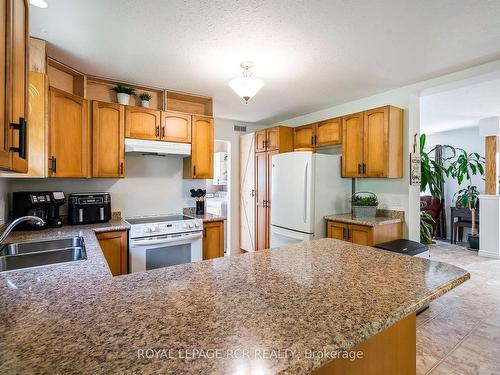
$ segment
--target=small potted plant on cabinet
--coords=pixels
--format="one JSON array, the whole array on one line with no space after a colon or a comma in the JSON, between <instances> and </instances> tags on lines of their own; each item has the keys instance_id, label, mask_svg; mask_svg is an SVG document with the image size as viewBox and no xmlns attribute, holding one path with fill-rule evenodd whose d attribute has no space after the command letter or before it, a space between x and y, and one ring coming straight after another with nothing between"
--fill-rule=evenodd
<instances>
[{"instance_id":1,"label":"small potted plant on cabinet","mask_svg":"<svg viewBox=\"0 0 500 375\"><path fill-rule=\"evenodd\" d=\"M141 101L141 106L149 109L150 101L152 97L149 93L144 92L140 94L139 97Z\"/></svg>"},{"instance_id":2,"label":"small potted plant on cabinet","mask_svg":"<svg viewBox=\"0 0 500 375\"><path fill-rule=\"evenodd\" d=\"M111 90L116 92L117 94L117 99L119 104L125 105L129 105L130 97L131 95L135 95L135 89L119 84L118 85L112 88Z\"/></svg>"},{"instance_id":3,"label":"small potted plant on cabinet","mask_svg":"<svg viewBox=\"0 0 500 375\"><path fill-rule=\"evenodd\" d=\"M373 193L369 192L358 192L353 194L351 204L352 202L352 216L355 218L372 218L376 216L377 209L378 205L378 200L377 196Z\"/></svg>"},{"instance_id":4,"label":"small potted plant on cabinet","mask_svg":"<svg viewBox=\"0 0 500 375\"><path fill-rule=\"evenodd\" d=\"M477 153L467 153L465 150L456 148L459 152L459 154L455 160L451 163L451 176L456 179L459 185L465 180L467 183L467 187L459 190L456 194L456 198L455 202L457 207L467 207L471 212L471 233L468 237L469 247L475 249L479 249L479 235L478 235L475 223L475 216L478 203L478 198L479 194L476 186L472 185L472 176L475 175L484 176L484 158Z\"/></svg>"}]
</instances>

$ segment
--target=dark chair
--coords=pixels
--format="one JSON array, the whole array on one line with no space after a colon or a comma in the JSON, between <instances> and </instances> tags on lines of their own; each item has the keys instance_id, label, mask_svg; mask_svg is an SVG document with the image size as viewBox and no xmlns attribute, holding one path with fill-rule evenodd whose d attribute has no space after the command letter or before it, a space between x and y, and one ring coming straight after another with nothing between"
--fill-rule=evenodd
<instances>
[{"instance_id":1,"label":"dark chair","mask_svg":"<svg viewBox=\"0 0 500 375\"><path fill-rule=\"evenodd\" d=\"M425 211L427 213L433 218L434 222L430 221L429 222L432 226L432 236L435 236L437 226L439 222L440 217L443 204L441 199L432 196L426 195L424 196L420 196L421 206L421 211Z\"/></svg>"},{"instance_id":2,"label":"dark chair","mask_svg":"<svg viewBox=\"0 0 500 375\"><path fill-rule=\"evenodd\" d=\"M467 208L463 208L451 207L451 213L450 217L452 234L451 232L451 244L456 244L457 240L457 233L459 238L460 242L463 242L463 228L472 228L472 218L471 211ZM480 209L476 208L475 217L475 222L478 233L479 233L479 210Z\"/></svg>"}]
</instances>

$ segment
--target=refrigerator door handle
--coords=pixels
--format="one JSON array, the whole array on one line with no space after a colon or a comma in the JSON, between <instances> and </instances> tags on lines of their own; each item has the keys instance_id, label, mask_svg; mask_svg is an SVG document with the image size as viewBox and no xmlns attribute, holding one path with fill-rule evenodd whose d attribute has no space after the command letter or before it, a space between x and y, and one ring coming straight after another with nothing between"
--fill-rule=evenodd
<instances>
[{"instance_id":1,"label":"refrigerator door handle","mask_svg":"<svg viewBox=\"0 0 500 375\"><path fill-rule=\"evenodd\" d=\"M304 184L304 205L303 218L303 222L306 223L307 221L307 196L308 198L307 190L308 186L307 182L308 178L308 164L307 162L305 167Z\"/></svg>"}]
</instances>

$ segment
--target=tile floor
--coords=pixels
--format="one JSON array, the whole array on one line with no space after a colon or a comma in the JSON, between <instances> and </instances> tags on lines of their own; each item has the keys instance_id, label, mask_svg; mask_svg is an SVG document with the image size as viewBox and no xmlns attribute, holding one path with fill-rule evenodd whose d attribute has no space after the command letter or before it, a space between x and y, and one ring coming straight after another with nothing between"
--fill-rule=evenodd
<instances>
[{"instance_id":1,"label":"tile floor","mask_svg":"<svg viewBox=\"0 0 500 375\"><path fill-rule=\"evenodd\" d=\"M440 375L444 374L463 375L478 374L482 375L491 374L500 374L500 260L479 257L476 252L468 250L463 247L442 242L430 246L431 259L453 264L468 270L472 276L470 280L433 302L430 308L417 317L417 374L425 374Z\"/></svg>"}]
</instances>

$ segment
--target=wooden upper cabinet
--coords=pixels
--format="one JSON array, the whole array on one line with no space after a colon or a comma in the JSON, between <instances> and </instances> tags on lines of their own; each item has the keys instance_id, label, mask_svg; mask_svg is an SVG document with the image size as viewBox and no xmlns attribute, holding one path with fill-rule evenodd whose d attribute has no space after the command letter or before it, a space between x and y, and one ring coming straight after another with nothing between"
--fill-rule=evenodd
<instances>
[{"instance_id":1,"label":"wooden upper cabinet","mask_svg":"<svg viewBox=\"0 0 500 375\"><path fill-rule=\"evenodd\" d=\"M266 145L267 151L270 151L279 150L280 144L280 128L278 127L274 127L276 128L267 129L266 133L266 140L267 138Z\"/></svg>"},{"instance_id":2,"label":"wooden upper cabinet","mask_svg":"<svg viewBox=\"0 0 500 375\"><path fill-rule=\"evenodd\" d=\"M255 152L259 152L272 151L276 150L279 152L286 152L293 151L293 128L288 127L279 125L272 128L266 129L259 131L255 132Z\"/></svg>"},{"instance_id":3,"label":"wooden upper cabinet","mask_svg":"<svg viewBox=\"0 0 500 375\"><path fill-rule=\"evenodd\" d=\"M92 155L92 177L121 178L124 174L124 149L125 127L125 111L123 105L93 101L92 104Z\"/></svg>"},{"instance_id":4,"label":"wooden upper cabinet","mask_svg":"<svg viewBox=\"0 0 500 375\"><path fill-rule=\"evenodd\" d=\"M203 260L212 259L224 256L224 221L217 221L213 222L207 222L203 223L204 231L202 243L203 249Z\"/></svg>"},{"instance_id":5,"label":"wooden upper cabinet","mask_svg":"<svg viewBox=\"0 0 500 375\"><path fill-rule=\"evenodd\" d=\"M192 116L191 124L191 136L192 138L191 143L192 147L191 152L191 157L184 159L184 178L201 179L206 179L213 178L213 164L214 142L214 127L213 118L197 116Z\"/></svg>"},{"instance_id":6,"label":"wooden upper cabinet","mask_svg":"<svg viewBox=\"0 0 500 375\"><path fill-rule=\"evenodd\" d=\"M0 129L0 168L20 172L28 172L27 150L28 146L28 66L28 2L24 0L3 0L0 6L0 57L2 61L0 69L0 112L1 116Z\"/></svg>"},{"instance_id":7,"label":"wooden upper cabinet","mask_svg":"<svg viewBox=\"0 0 500 375\"><path fill-rule=\"evenodd\" d=\"M255 152L262 152L267 150L266 146L267 138L267 130L261 130L255 132Z\"/></svg>"},{"instance_id":8,"label":"wooden upper cabinet","mask_svg":"<svg viewBox=\"0 0 500 375\"><path fill-rule=\"evenodd\" d=\"M363 113L361 112L342 117L343 121L342 127L343 133L342 162L342 177L362 177L363 153Z\"/></svg>"},{"instance_id":9,"label":"wooden upper cabinet","mask_svg":"<svg viewBox=\"0 0 500 375\"><path fill-rule=\"evenodd\" d=\"M322 121L317 123L315 127L314 142L315 147L322 147L341 144L342 142L342 118L341 117Z\"/></svg>"},{"instance_id":10,"label":"wooden upper cabinet","mask_svg":"<svg viewBox=\"0 0 500 375\"><path fill-rule=\"evenodd\" d=\"M314 142L315 130L316 124L309 124L298 127L294 128L294 149L308 148L306 149L314 148Z\"/></svg>"},{"instance_id":11,"label":"wooden upper cabinet","mask_svg":"<svg viewBox=\"0 0 500 375\"><path fill-rule=\"evenodd\" d=\"M161 116L160 111L156 110L139 107L130 106L126 106L125 114L126 138L133 138L149 140L156 140L160 139L160 130Z\"/></svg>"},{"instance_id":12,"label":"wooden upper cabinet","mask_svg":"<svg viewBox=\"0 0 500 375\"><path fill-rule=\"evenodd\" d=\"M88 101L80 97L66 93L66 92L50 87L50 108L49 131L49 177L56 177L85 178L89 176L89 124Z\"/></svg>"},{"instance_id":13,"label":"wooden upper cabinet","mask_svg":"<svg viewBox=\"0 0 500 375\"><path fill-rule=\"evenodd\" d=\"M168 111L161 113L161 139L165 141L185 143L191 143L191 115L182 113Z\"/></svg>"},{"instance_id":14,"label":"wooden upper cabinet","mask_svg":"<svg viewBox=\"0 0 500 375\"><path fill-rule=\"evenodd\" d=\"M363 171L365 177L375 177L402 178L403 174L403 110L392 106L385 106L364 112L364 160Z\"/></svg>"},{"instance_id":15,"label":"wooden upper cabinet","mask_svg":"<svg viewBox=\"0 0 500 375\"><path fill-rule=\"evenodd\" d=\"M387 176L388 159L388 107L383 107L364 112L364 153L363 174L367 177L382 177Z\"/></svg>"}]
</instances>

